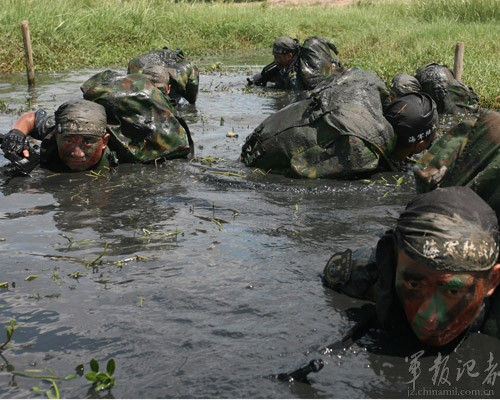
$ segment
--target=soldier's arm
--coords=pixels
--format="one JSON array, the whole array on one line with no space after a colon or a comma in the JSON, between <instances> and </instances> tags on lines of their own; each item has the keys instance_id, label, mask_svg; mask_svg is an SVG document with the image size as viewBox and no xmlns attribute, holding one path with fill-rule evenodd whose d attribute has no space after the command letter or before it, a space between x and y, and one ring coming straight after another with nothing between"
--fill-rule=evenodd
<instances>
[{"instance_id":1,"label":"soldier's arm","mask_svg":"<svg viewBox=\"0 0 500 400\"><path fill-rule=\"evenodd\" d=\"M19 119L13 124L12 129L16 129L20 131L25 135L29 135L35 128L35 112L31 111L21 115Z\"/></svg>"},{"instance_id":2,"label":"soldier's arm","mask_svg":"<svg viewBox=\"0 0 500 400\"><path fill-rule=\"evenodd\" d=\"M279 71L279 67L274 61L264 67L261 72L253 76L251 79L247 79L249 85L253 84L259 86L265 86L269 82L274 82Z\"/></svg>"},{"instance_id":3,"label":"soldier's arm","mask_svg":"<svg viewBox=\"0 0 500 400\"><path fill-rule=\"evenodd\" d=\"M372 300L375 300L375 286L378 277L375 253L376 248L362 248L354 251L348 250L334 254L329 260L324 269L322 277L324 285L334 290L348 295L353 297Z\"/></svg>"},{"instance_id":4,"label":"soldier's arm","mask_svg":"<svg viewBox=\"0 0 500 400\"><path fill-rule=\"evenodd\" d=\"M21 115L17 121L13 125L11 129L3 138L1 147L5 154L13 153L21 155L27 159L29 156L29 152L26 148L26 138L35 128L35 112L28 112Z\"/></svg>"}]
</instances>

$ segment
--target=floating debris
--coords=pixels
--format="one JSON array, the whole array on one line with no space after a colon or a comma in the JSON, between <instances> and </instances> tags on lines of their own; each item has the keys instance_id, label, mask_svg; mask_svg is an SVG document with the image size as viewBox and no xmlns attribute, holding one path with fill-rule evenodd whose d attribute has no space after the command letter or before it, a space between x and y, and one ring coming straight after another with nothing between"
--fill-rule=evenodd
<instances>
[{"instance_id":1,"label":"floating debris","mask_svg":"<svg viewBox=\"0 0 500 400\"><path fill-rule=\"evenodd\" d=\"M68 274L69 277L77 280L81 277L84 276L83 274L78 271Z\"/></svg>"},{"instance_id":2,"label":"floating debris","mask_svg":"<svg viewBox=\"0 0 500 400\"><path fill-rule=\"evenodd\" d=\"M26 281L31 281L38 278L38 275L33 275L31 274L24 279Z\"/></svg>"},{"instance_id":3,"label":"floating debris","mask_svg":"<svg viewBox=\"0 0 500 400\"><path fill-rule=\"evenodd\" d=\"M86 268L88 268L92 266L95 266L98 261L103 257L107 250L108 246L108 242L105 242L105 245L103 251L93 260L89 262L85 263Z\"/></svg>"},{"instance_id":4,"label":"floating debris","mask_svg":"<svg viewBox=\"0 0 500 400\"><path fill-rule=\"evenodd\" d=\"M199 215L193 215L196 217L203 220L212 222L216 224L218 226L219 230L222 230L222 224L227 223L229 222L227 221L219 218L213 217L207 217Z\"/></svg>"},{"instance_id":5,"label":"floating debris","mask_svg":"<svg viewBox=\"0 0 500 400\"><path fill-rule=\"evenodd\" d=\"M237 138L239 135L236 133L232 131L228 131L226 134L226 137L235 138Z\"/></svg>"},{"instance_id":6,"label":"floating debris","mask_svg":"<svg viewBox=\"0 0 500 400\"><path fill-rule=\"evenodd\" d=\"M228 176L244 178L245 176L241 174L235 173L228 171L207 171L214 174L216 174Z\"/></svg>"}]
</instances>

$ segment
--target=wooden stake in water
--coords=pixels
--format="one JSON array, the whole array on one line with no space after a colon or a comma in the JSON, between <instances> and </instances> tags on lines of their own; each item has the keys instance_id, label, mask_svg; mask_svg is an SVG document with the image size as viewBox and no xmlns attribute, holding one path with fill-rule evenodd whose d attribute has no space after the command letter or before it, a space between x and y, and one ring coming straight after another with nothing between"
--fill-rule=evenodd
<instances>
[{"instance_id":1,"label":"wooden stake in water","mask_svg":"<svg viewBox=\"0 0 500 400\"><path fill-rule=\"evenodd\" d=\"M458 81L462 80L463 67L464 47L464 42L457 42L455 50L454 66L454 70L453 70L455 77Z\"/></svg>"},{"instance_id":2,"label":"wooden stake in water","mask_svg":"<svg viewBox=\"0 0 500 400\"><path fill-rule=\"evenodd\" d=\"M29 28L27 19L21 22L21 27L22 31L24 44L26 60L26 64L28 84L29 88L32 89L35 83L34 76L34 72L33 59L31 43L30 34Z\"/></svg>"}]
</instances>

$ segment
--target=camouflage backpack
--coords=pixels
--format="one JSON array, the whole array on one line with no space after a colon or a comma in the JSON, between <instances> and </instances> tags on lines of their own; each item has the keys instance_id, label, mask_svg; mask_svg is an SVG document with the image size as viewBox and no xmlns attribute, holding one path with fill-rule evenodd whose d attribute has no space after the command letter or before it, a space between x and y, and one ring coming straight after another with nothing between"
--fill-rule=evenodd
<instances>
[{"instance_id":1,"label":"camouflage backpack","mask_svg":"<svg viewBox=\"0 0 500 400\"><path fill-rule=\"evenodd\" d=\"M127 73L129 74L142 72L144 68L155 65L160 65L166 67L171 77L170 82L172 86L170 96L174 98L178 96L184 97L189 103L194 104L197 98L199 83L199 72L197 67L189 61L185 59L183 52L180 50L173 51L165 47L159 51L154 49L150 52L139 56L129 61Z\"/></svg>"},{"instance_id":2,"label":"camouflage backpack","mask_svg":"<svg viewBox=\"0 0 500 400\"><path fill-rule=\"evenodd\" d=\"M389 96L382 80L372 72L353 67L340 77L330 76L304 100L293 103L270 116L265 120L248 136L242 149L241 160L248 166L253 166L278 173L307 178L344 178L351 179L376 171L379 165L379 157L386 158L392 150L395 140L393 129L383 115L382 105Z\"/></svg>"},{"instance_id":3,"label":"camouflage backpack","mask_svg":"<svg viewBox=\"0 0 500 400\"><path fill-rule=\"evenodd\" d=\"M446 66L435 63L431 63L419 68L414 75L419 82L423 91L432 97L435 101L437 105L439 113L452 113L476 110L478 105L478 96L471 88L456 80L451 70Z\"/></svg>"},{"instance_id":4,"label":"camouflage backpack","mask_svg":"<svg viewBox=\"0 0 500 400\"><path fill-rule=\"evenodd\" d=\"M124 76L111 70L107 70L90 77L81 87L85 99L97 102L105 107L108 120L109 129L112 133L109 143L110 148L117 153L120 162L150 162L160 159L168 159L186 157L189 153L192 146L187 125L178 117L174 113L172 106L162 92L154 86L147 75L139 74L131 74Z\"/></svg>"},{"instance_id":5,"label":"camouflage backpack","mask_svg":"<svg viewBox=\"0 0 500 400\"><path fill-rule=\"evenodd\" d=\"M302 81L304 88L308 90L314 88L324 79L328 76L335 73L339 74L344 70L337 55L338 51L334 44L326 39L318 37L311 37L305 40L300 50L300 58L298 68L298 73Z\"/></svg>"}]
</instances>

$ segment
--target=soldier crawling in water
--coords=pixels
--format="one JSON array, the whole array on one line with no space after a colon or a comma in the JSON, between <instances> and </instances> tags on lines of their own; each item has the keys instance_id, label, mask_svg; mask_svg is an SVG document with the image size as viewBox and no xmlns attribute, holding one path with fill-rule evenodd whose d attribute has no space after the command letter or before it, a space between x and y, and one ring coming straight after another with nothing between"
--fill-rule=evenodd
<instances>
[{"instance_id":1,"label":"soldier crawling in water","mask_svg":"<svg viewBox=\"0 0 500 400\"><path fill-rule=\"evenodd\" d=\"M29 144L28 136L41 141L39 158L41 166L56 171L80 171L115 165L119 162L152 162L188 156L193 147L189 129L183 120L177 115L168 98L170 76L165 67L152 66L145 69L144 73L131 74L124 76L109 70L96 74L82 85L84 99L72 100L62 104L52 116L43 110L23 114L4 137L1 147L6 157L21 167L22 172L23 161L37 156Z\"/></svg>"},{"instance_id":2,"label":"soldier crawling in water","mask_svg":"<svg viewBox=\"0 0 500 400\"><path fill-rule=\"evenodd\" d=\"M273 45L273 53L274 61L263 68L261 72L252 77L247 79L249 85L266 86L268 82L273 83L275 88L279 89L302 90L310 90L317 86L322 80L331 75L341 73L343 70L342 64L337 56L338 52L334 44L326 39L318 37L311 37L305 40L301 47L299 40L287 36L283 36L276 39Z\"/></svg>"}]
</instances>

